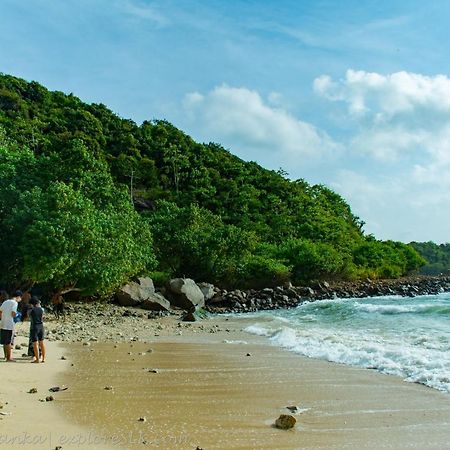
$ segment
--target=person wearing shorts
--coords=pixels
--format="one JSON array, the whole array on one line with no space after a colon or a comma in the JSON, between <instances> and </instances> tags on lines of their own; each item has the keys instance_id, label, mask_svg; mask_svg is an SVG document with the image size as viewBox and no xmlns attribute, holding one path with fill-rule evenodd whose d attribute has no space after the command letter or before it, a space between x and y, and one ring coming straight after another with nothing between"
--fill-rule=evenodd
<instances>
[{"instance_id":1,"label":"person wearing shorts","mask_svg":"<svg viewBox=\"0 0 450 450\"><path fill-rule=\"evenodd\" d=\"M17 313L18 304L21 300L23 295L22 291L16 291L13 298L5 300L0 307L0 342L3 347L5 358L7 362L13 361L12 354L12 344L14 337L14 325L15 327L14 318L16 317Z\"/></svg>"},{"instance_id":2,"label":"person wearing shorts","mask_svg":"<svg viewBox=\"0 0 450 450\"><path fill-rule=\"evenodd\" d=\"M33 345L34 357L33 363L45 362L44 328L43 321L43 310L37 297L32 297L29 302L32 307L29 313L30 321L30 339ZM39 356L41 356L41 362L39 357Z\"/></svg>"}]
</instances>

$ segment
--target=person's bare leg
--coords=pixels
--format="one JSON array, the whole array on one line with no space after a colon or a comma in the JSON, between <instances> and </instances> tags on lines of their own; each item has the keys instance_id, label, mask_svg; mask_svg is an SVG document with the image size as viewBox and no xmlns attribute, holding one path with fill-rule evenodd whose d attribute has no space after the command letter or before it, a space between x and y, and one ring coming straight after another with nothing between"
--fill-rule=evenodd
<instances>
[{"instance_id":1,"label":"person's bare leg","mask_svg":"<svg viewBox=\"0 0 450 450\"><path fill-rule=\"evenodd\" d=\"M12 361L12 344L8 344L7 346L6 344L6 354L5 356L7 361Z\"/></svg>"},{"instance_id":2,"label":"person's bare leg","mask_svg":"<svg viewBox=\"0 0 450 450\"><path fill-rule=\"evenodd\" d=\"M35 363L39 363L39 355L38 342L37 341L33 342L33 344L34 360L31 362Z\"/></svg>"},{"instance_id":3,"label":"person's bare leg","mask_svg":"<svg viewBox=\"0 0 450 450\"><path fill-rule=\"evenodd\" d=\"M39 341L39 345L41 353L41 362L43 363L45 362L45 358L46 354L44 341L42 340L43 341Z\"/></svg>"}]
</instances>

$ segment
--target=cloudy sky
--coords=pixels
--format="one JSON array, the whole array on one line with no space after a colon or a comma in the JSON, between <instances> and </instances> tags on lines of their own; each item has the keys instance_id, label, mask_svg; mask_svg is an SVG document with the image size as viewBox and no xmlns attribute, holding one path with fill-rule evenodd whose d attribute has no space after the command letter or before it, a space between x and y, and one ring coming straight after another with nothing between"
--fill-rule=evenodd
<instances>
[{"instance_id":1,"label":"cloudy sky","mask_svg":"<svg viewBox=\"0 0 450 450\"><path fill-rule=\"evenodd\" d=\"M366 222L365 231L383 240L450 242L450 57L447 38L450 19L450 1L392 0L388 2L369 0L57 0L0 0L0 71L40 82L50 89L71 92L88 102L103 102L121 116L140 122L145 119L167 119L199 141L219 143L245 160L253 160L270 169L284 169L292 179L302 178L311 183L322 183L340 193L350 204L354 213Z\"/></svg>"}]
</instances>

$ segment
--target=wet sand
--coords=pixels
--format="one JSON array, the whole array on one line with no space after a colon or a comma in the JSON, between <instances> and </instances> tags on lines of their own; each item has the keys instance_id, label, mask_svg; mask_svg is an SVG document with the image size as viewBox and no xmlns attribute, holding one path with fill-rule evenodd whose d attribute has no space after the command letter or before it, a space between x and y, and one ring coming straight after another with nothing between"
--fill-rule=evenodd
<instances>
[{"instance_id":1,"label":"wet sand","mask_svg":"<svg viewBox=\"0 0 450 450\"><path fill-rule=\"evenodd\" d=\"M93 428L102 438L102 444L111 448L140 449L144 448L183 449L286 449L450 449L450 396L420 385L407 383L398 378L360 369L304 358L269 345L261 338L236 331L212 333L200 332L198 327L220 323L222 328L245 326L241 321L223 323L223 317L192 325L182 336L149 336L147 342L66 344L65 353L72 364L65 373L64 382L71 387L57 402L58 408L73 424L84 429L86 438ZM272 425L279 415L289 413L285 406L296 405L299 409L296 428L286 431L276 429ZM101 448L88 443L75 448Z\"/></svg>"}]
</instances>

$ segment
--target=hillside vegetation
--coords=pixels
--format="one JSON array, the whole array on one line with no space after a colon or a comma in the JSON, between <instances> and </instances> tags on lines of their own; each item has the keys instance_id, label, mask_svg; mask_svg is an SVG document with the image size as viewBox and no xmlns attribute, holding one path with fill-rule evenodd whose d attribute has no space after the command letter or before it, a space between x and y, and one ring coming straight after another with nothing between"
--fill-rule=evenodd
<instances>
[{"instance_id":1,"label":"hillside vegetation","mask_svg":"<svg viewBox=\"0 0 450 450\"><path fill-rule=\"evenodd\" d=\"M413 247L399 242L381 241L363 232L363 222L353 214L344 199L323 185L310 185L303 180L288 181L281 173L264 169L254 162L245 162L215 143L199 144L168 122L159 120L145 121L140 125L119 117L102 104L86 104L74 95L49 91L37 82L28 82L9 75L0 75L0 284L7 286L40 284L55 290L79 289L85 295L107 295L123 282L136 275L146 273L161 281L170 276L183 275L229 287L271 286L290 279L296 283L324 279L395 278L416 270L425 262ZM148 207L136 209L138 203Z\"/></svg>"},{"instance_id":2,"label":"hillside vegetation","mask_svg":"<svg viewBox=\"0 0 450 450\"><path fill-rule=\"evenodd\" d=\"M412 242L409 244L427 260L427 264L420 268L420 273L426 275L450 275L450 243L442 244L437 244L433 242Z\"/></svg>"}]
</instances>

